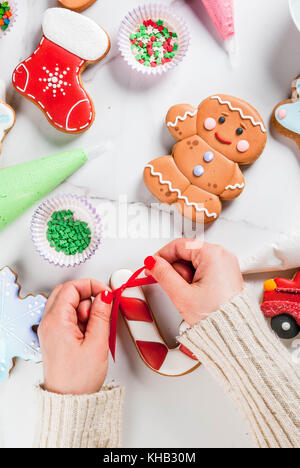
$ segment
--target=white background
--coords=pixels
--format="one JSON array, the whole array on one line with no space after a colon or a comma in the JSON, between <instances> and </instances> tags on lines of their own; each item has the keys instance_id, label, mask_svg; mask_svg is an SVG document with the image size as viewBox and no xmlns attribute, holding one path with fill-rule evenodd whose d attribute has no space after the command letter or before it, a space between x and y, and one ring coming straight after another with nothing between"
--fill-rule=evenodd
<instances>
[{"instance_id":1,"label":"white background","mask_svg":"<svg viewBox=\"0 0 300 468\"><path fill-rule=\"evenodd\" d=\"M160 1L176 6L188 23L191 34L191 46L186 61L160 80L147 79L131 71L118 53L116 45L118 27L126 11L139 4L139 0L99 0L85 14L93 18L111 34L113 48L105 61L90 67L83 73L83 80L95 103L97 114L93 127L83 136L68 136L53 129L35 106L15 93L10 84L11 74L17 64L32 53L40 40L42 12L48 7L56 6L56 0L19 0L19 16L12 32L0 41L1 75L9 85L8 100L17 112L16 126L4 142L0 163L2 167L80 146L88 149L100 143L106 150L103 155L83 168L57 191L85 194L98 198L115 200L119 194L127 194L130 200L148 204L154 201L142 182L143 165L155 157L170 153L173 141L163 124L166 111L174 103L189 102L195 105L209 95L217 93L233 94L245 99L258 108L268 127L272 109L280 101L289 97L290 83L300 72L300 36L289 15L287 0L236 0L236 19L238 54L236 67L232 67L220 40L199 0ZM168 379L152 373L139 359L122 320L119 321L116 365L111 364L108 381L113 379L126 387L123 429L123 444L127 447L252 447L252 442L247 426L204 368L179 379ZM206 230L206 240L223 244L241 257L252 253L277 234L299 225L300 176L299 165L299 151L295 145L278 136L270 129L268 144L262 157L252 166L245 170L247 185L245 192L239 199L227 204L219 220ZM87 276L107 281L112 271L121 267L136 269L143 264L143 259L165 243L166 239L115 240L107 238L95 257L80 268L70 271L63 271L47 264L36 253L30 240L29 227L33 209L0 234L0 266L8 265L18 272L23 294L42 292L47 293L59 282ZM9 381L0 385L0 427L3 445L14 447L26 447L32 444L36 414L33 387L42 377L42 366L18 361ZM172 343L180 318L158 288L151 288L151 301L163 330Z\"/></svg>"}]
</instances>

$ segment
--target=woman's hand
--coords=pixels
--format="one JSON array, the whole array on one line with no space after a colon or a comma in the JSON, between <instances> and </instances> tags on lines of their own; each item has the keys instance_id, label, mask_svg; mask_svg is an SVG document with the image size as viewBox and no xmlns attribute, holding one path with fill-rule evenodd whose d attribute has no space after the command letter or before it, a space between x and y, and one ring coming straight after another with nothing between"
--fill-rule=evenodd
<instances>
[{"instance_id":1,"label":"woman's hand","mask_svg":"<svg viewBox=\"0 0 300 468\"><path fill-rule=\"evenodd\" d=\"M168 295L184 319L189 325L193 326L213 312L217 311L221 305L227 302L243 289L243 280L237 258L220 246L203 243L199 248L198 241L179 239L172 242L163 248L153 257L149 257L144 261L147 269L146 274L151 274L158 282Z\"/></svg>"},{"instance_id":2,"label":"woman's hand","mask_svg":"<svg viewBox=\"0 0 300 468\"><path fill-rule=\"evenodd\" d=\"M96 280L84 279L57 286L49 297L43 319L38 329L38 334L40 341L43 358L44 374L44 388L50 392L62 394L70 394L75 395L96 393L100 390L106 377L108 366L110 317L111 307L101 300L101 293L109 288Z\"/></svg>"}]
</instances>

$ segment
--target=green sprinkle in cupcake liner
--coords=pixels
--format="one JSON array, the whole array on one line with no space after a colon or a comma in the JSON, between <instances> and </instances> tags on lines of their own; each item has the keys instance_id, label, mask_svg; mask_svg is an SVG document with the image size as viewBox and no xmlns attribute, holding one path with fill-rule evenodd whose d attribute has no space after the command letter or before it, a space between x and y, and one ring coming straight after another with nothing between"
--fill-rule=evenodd
<instances>
[{"instance_id":1,"label":"green sprinkle in cupcake liner","mask_svg":"<svg viewBox=\"0 0 300 468\"><path fill-rule=\"evenodd\" d=\"M96 210L85 198L70 194L72 195L64 195L45 201L36 211L32 219L31 227L32 239L36 249L45 260L52 264L62 267L74 267L80 265L93 256L101 243L102 235L102 224L101 219Z\"/></svg>"}]
</instances>

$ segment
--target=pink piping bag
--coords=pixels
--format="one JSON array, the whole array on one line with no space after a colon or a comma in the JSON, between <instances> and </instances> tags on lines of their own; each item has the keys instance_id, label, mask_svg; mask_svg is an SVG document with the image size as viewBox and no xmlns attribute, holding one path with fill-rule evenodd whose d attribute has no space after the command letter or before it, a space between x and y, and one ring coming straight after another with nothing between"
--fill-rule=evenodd
<instances>
[{"instance_id":1,"label":"pink piping bag","mask_svg":"<svg viewBox=\"0 0 300 468\"><path fill-rule=\"evenodd\" d=\"M235 51L235 37L234 14L234 0L202 0L204 5L216 28L224 42L226 49L231 56Z\"/></svg>"}]
</instances>

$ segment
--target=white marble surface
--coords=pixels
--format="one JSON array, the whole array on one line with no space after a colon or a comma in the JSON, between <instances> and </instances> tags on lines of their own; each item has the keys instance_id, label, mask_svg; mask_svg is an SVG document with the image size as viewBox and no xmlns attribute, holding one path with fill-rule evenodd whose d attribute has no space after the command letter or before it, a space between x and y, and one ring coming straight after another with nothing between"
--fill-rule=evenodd
<instances>
[{"instance_id":1,"label":"white marble surface","mask_svg":"<svg viewBox=\"0 0 300 468\"><path fill-rule=\"evenodd\" d=\"M165 113L170 105L183 101L198 104L202 99L215 92L234 94L248 100L259 109L269 127L270 113L275 104L288 96L291 81L299 73L300 37L290 18L286 0L236 0L236 21L239 51L237 65L233 68L199 0L160 0L177 6L190 25L192 40L189 55L179 67L160 80L146 79L130 71L117 52L116 41L118 26L125 13L132 7L139 4L139 0L99 0L85 14L99 22L111 34L113 49L104 62L90 67L83 75L83 80L96 105L97 117L93 127L83 136L66 136L52 128L37 108L17 94L9 86L8 101L16 110L17 118L15 127L4 143L0 161L2 167L79 146L89 148L99 144L104 150L102 156L88 164L56 191L83 193L96 198L115 200L121 194L126 194L131 202L138 201L147 205L154 201L142 182L142 167L154 157L169 153L173 142L163 124ZM116 365L110 365L109 378L126 386L123 432L124 447L251 447L252 443L247 426L203 367L186 377L170 380L150 372L139 359L122 321L120 319ZM271 129L266 150L261 158L245 171L247 187L242 197L226 206L219 220L205 231L205 240L223 244L241 257L252 253L276 235L300 224L299 210L300 188L299 152L296 147L274 134ZM107 238L96 256L82 267L72 271L62 271L45 263L34 250L29 233L32 209L1 234L0 266L9 265L18 271L24 294L40 292L48 293L55 284L73 278L92 276L107 281L111 272L120 267L138 268L145 257L165 243L168 239L123 239ZM0 385L0 427L2 444L11 447L31 446L35 421L35 398L32 387L42 376L41 366L18 361L9 381ZM13 30L0 43L2 61L1 76L9 85L12 72L17 63L32 53L40 38L41 13L48 7L56 6L56 0L19 0L19 18ZM162 328L171 341L180 319L160 290L151 287L151 300Z\"/></svg>"}]
</instances>

